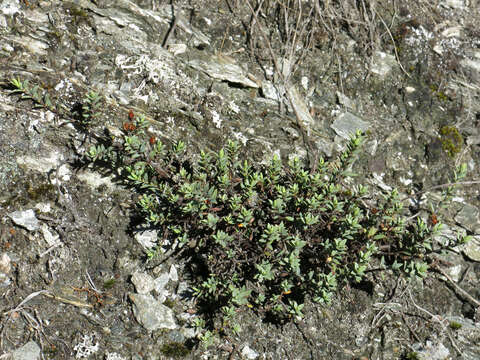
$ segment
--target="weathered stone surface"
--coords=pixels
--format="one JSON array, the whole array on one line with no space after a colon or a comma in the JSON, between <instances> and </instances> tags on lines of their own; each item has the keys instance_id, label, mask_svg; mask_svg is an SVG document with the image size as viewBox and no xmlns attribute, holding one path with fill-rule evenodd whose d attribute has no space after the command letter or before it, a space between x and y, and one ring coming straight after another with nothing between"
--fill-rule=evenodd
<instances>
[{"instance_id":1,"label":"weathered stone surface","mask_svg":"<svg viewBox=\"0 0 480 360\"><path fill-rule=\"evenodd\" d=\"M472 240L468 243L463 246L462 245L462 250L465 255L466 256L470 259L474 261L480 262L480 240L479 236L474 236Z\"/></svg>"},{"instance_id":2,"label":"weathered stone surface","mask_svg":"<svg viewBox=\"0 0 480 360\"><path fill-rule=\"evenodd\" d=\"M189 61L188 64L195 69L203 71L213 78L233 83L242 85L247 87L258 88L259 84L247 77L246 73L240 66L235 63L235 60L227 56L219 54L206 60L202 60L198 59Z\"/></svg>"},{"instance_id":3,"label":"weathered stone surface","mask_svg":"<svg viewBox=\"0 0 480 360\"><path fill-rule=\"evenodd\" d=\"M331 126L339 136L345 139L348 139L359 130L363 132L367 130L370 126L370 124L359 117L347 112L340 114Z\"/></svg>"},{"instance_id":4,"label":"weathered stone surface","mask_svg":"<svg viewBox=\"0 0 480 360\"><path fill-rule=\"evenodd\" d=\"M129 296L133 303L133 308L134 314L138 322L146 329L152 331L160 329L175 329L178 327L175 320L173 311L158 301L152 295L134 294L130 294Z\"/></svg>"},{"instance_id":5,"label":"weathered stone surface","mask_svg":"<svg viewBox=\"0 0 480 360\"><path fill-rule=\"evenodd\" d=\"M374 55L371 67L371 71L381 77L385 77L391 72L393 68L397 66L396 60L393 55L378 51Z\"/></svg>"},{"instance_id":6,"label":"weathered stone surface","mask_svg":"<svg viewBox=\"0 0 480 360\"><path fill-rule=\"evenodd\" d=\"M137 292L137 293L142 294L147 294L151 292L154 288L154 282L153 278L149 275L145 273L135 272L132 276L131 280L134 285Z\"/></svg>"},{"instance_id":7,"label":"weathered stone surface","mask_svg":"<svg viewBox=\"0 0 480 360\"><path fill-rule=\"evenodd\" d=\"M40 354L41 350L39 346L34 341L30 341L24 345L20 348L16 350L12 353L12 360L35 360L40 359Z\"/></svg>"}]
</instances>

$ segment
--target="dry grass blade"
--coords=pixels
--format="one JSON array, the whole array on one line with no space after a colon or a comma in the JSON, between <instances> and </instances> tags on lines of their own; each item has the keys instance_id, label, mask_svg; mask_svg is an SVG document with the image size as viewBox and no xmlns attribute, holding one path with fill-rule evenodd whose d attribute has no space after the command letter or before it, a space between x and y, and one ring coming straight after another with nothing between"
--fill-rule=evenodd
<instances>
[{"instance_id":1,"label":"dry grass blade","mask_svg":"<svg viewBox=\"0 0 480 360\"><path fill-rule=\"evenodd\" d=\"M48 291L46 290L42 290L30 294L20 303L15 307L15 308L3 313L3 315L8 315L14 312L17 312L21 310L24 304L25 304L29 301L35 297L39 295L48 293Z\"/></svg>"}]
</instances>

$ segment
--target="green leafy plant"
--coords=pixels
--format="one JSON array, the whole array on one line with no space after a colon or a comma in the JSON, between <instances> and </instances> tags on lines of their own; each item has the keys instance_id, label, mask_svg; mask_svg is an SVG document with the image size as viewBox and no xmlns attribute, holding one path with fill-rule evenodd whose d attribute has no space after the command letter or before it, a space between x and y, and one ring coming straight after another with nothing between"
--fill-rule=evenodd
<instances>
[{"instance_id":1,"label":"green leafy plant","mask_svg":"<svg viewBox=\"0 0 480 360\"><path fill-rule=\"evenodd\" d=\"M134 127L125 132L117 147L92 146L86 155L91 161L108 163L133 187L141 193L138 203L138 211L149 225L159 229L163 239L167 239L177 250L177 255L186 255L196 267L202 269L193 288L200 304L220 310L224 326L235 327L235 309L252 308L259 313L268 314L281 321L302 317L306 297L320 303L330 303L339 286L351 281L359 283L377 260L387 268L402 271L410 276L425 276L428 269L427 255L433 251L433 240L443 224L430 224L419 216L413 221L407 218L396 189L373 201L366 187L359 184L352 186L352 166L362 142L362 135L356 132L337 159L327 161L320 159L313 170L308 169L296 157L285 165L275 156L267 166L254 166L247 160L240 157L241 150L238 142L230 141L219 152L201 151L193 161L186 151L186 145L181 140L168 146L159 141L147 141L145 118L136 115ZM148 254L152 257L157 253L152 251Z\"/></svg>"},{"instance_id":2,"label":"green leafy plant","mask_svg":"<svg viewBox=\"0 0 480 360\"><path fill-rule=\"evenodd\" d=\"M31 86L29 80L22 81L19 79L14 78L9 82L14 88L13 93L20 93L22 98L32 100L37 106L45 108L51 111L55 111L56 109L51 100L50 96L47 91L43 89L38 85Z\"/></svg>"},{"instance_id":3,"label":"green leafy plant","mask_svg":"<svg viewBox=\"0 0 480 360\"><path fill-rule=\"evenodd\" d=\"M82 105L81 118L81 123L84 125L91 125L97 122L100 113L101 101L102 99L97 92L90 91L85 97Z\"/></svg>"}]
</instances>

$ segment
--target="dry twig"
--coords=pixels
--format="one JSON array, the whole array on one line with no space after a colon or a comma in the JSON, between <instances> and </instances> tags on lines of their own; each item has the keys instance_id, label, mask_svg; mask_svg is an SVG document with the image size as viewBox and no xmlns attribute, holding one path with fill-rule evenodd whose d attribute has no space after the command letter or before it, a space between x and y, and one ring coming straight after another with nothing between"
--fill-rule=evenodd
<instances>
[{"instance_id":1,"label":"dry twig","mask_svg":"<svg viewBox=\"0 0 480 360\"><path fill-rule=\"evenodd\" d=\"M456 283L450 276L437 265L438 266L433 266L430 268L439 273L446 278L449 283L454 287L456 291L458 291L461 295L463 297L472 305L475 307L480 307L480 302L474 298L468 293L459 286Z\"/></svg>"}]
</instances>

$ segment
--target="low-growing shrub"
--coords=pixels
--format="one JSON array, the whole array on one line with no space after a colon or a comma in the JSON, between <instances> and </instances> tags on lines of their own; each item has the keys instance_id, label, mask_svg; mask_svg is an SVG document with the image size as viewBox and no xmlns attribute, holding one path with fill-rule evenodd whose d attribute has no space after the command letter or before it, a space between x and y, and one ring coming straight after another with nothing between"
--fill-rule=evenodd
<instances>
[{"instance_id":1,"label":"low-growing shrub","mask_svg":"<svg viewBox=\"0 0 480 360\"><path fill-rule=\"evenodd\" d=\"M183 142L179 141L168 147L159 140L148 138L145 131L146 123L143 117L137 116L128 127L124 126L124 138L114 146L97 145L91 147L87 154L90 161L101 161L116 169L127 182L141 193L138 203L138 208L146 222L159 230L159 248L166 242L177 248L179 254L187 255L201 272L201 281L193 287L201 303L221 310L225 324L229 324L238 307L249 307L282 320L301 317L306 296L319 303L329 303L338 286L350 281L361 282L372 263L372 258L381 259L381 265L407 273L412 276L425 276L428 267L425 256L433 250L433 238L442 226L439 222L430 225L419 216L412 222L405 217L396 189L378 198L369 194L366 187L353 181L354 174L350 170L362 141L362 135L357 132L348 143L345 149L336 159L328 161L320 159L313 170L306 168L297 157L284 164L275 156L267 166L256 166L240 156L241 148L237 142L229 141L219 152L201 151L196 158L190 157Z\"/></svg>"}]
</instances>

